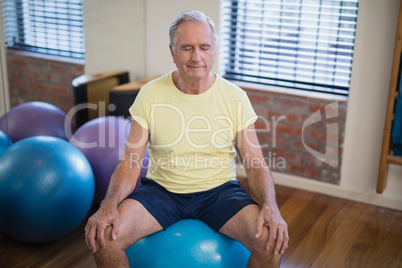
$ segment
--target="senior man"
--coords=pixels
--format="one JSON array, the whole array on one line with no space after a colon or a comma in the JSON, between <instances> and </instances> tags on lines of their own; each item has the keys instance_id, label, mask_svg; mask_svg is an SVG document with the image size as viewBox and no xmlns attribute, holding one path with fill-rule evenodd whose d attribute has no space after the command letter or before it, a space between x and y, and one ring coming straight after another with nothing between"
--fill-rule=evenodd
<instances>
[{"instance_id":1,"label":"senior man","mask_svg":"<svg viewBox=\"0 0 402 268\"><path fill-rule=\"evenodd\" d=\"M218 33L212 20L199 11L185 11L180 14L172 24L169 31L171 54L177 69L149 83L142 88L130 110L133 120L124 155L112 176L107 194L98 211L89 219L85 229L87 246L94 252L99 267L129 267L125 250L139 239L166 228L182 219L193 218L201 220L215 230L243 243L252 253L247 267L277 267L289 241L287 226L280 213L275 198L274 182L262 154L254 127L256 116L244 91L211 71L215 59ZM235 166L235 144L239 148L246 170L250 188L262 206L257 204L241 186L236 179ZM146 178L138 178L148 142L149 144L150 164ZM142 181L143 187L132 193L138 179Z\"/></svg>"}]
</instances>

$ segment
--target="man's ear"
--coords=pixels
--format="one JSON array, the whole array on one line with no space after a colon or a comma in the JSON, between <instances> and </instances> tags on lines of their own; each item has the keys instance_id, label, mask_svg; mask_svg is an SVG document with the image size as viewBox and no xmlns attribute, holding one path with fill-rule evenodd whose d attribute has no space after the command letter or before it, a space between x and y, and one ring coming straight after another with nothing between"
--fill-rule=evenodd
<instances>
[{"instance_id":1,"label":"man's ear","mask_svg":"<svg viewBox=\"0 0 402 268\"><path fill-rule=\"evenodd\" d=\"M173 48L169 43L169 47L174 64L175 62L176 64L175 59L175 54L173 50Z\"/></svg>"}]
</instances>

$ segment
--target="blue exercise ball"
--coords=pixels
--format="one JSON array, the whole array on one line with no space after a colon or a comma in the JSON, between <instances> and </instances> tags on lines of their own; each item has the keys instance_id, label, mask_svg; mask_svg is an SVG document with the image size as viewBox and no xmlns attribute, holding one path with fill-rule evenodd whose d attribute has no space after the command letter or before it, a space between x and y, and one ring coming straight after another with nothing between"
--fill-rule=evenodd
<instances>
[{"instance_id":1,"label":"blue exercise ball","mask_svg":"<svg viewBox=\"0 0 402 268\"><path fill-rule=\"evenodd\" d=\"M131 267L167 268L208 267L223 268L246 267L251 253L241 243L230 238L212 229L204 223L198 220L187 219L179 221L165 230L141 239L131 246L126 251Z\"/></svg>"},{"instance_id":2,"label":"blue exercise ball","mask_svg":"<svg viewBox=\"0 0 402 268\"><path fill-rule=\"evenodd\" d=\"M49 103L37 101L24 103L13 108L0 118L0 130L7 132L10 139L15 143L20 140L30 137L37 136L53 136L67 140L74 129L71 118L66 115L67 114L54 105Z\"/></svg>"},{"instance_id":3,"label":"blue exercise ball","mask_svg":"<svg viewBox=\"0 0 402 268\"><path fill-rule=\"evenodd\" d=\"M0 154L2 154L6 149L12 145L12 142L10 138L8 138L8 137L4 132L0 130Z\"/></svg>"},{"instance_id":4,"label":"blue exercise ball","mask_svg":"<svg viewBox=\"0 0 402 268\"><path fill-rule=\"evenodd\" d=\"M39 136L25 139L10 146L0 157L0 229L11 237L24 242L33 243L45 243L57 240L74 230L85 218L91 206L94 193L94 177L89 163L83 154L75 147L68 142L58 138L46 136Z\"/></svg>"}]
</instances>

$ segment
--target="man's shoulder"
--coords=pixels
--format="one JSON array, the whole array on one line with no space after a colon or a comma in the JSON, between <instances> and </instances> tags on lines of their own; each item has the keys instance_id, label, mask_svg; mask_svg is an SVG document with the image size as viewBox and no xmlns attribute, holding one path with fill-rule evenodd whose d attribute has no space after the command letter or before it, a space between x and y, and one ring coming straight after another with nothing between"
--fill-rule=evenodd
<instances>
[{"instance_id":1,"label":"man's shoulder","mask_svg":"<svg viewBox=\"0 0 402 268\"><path fill-rule=\"evenodd\" d=\"M150 99L154 99L155 97L159 96L165 92L166 92L166 87L169 87L171 83L169 82L170 74L168 73L166 74L161 76L149 82L141 87L140 92L141 97L148 100Z\"/></svg>"},{"instance_id":2,"label":"man's shoulder","mask_svg":"<svg viewBox=\"0 0 402 268\"><path fill-rule=\"evenodd\" d=\"M171 73L167 73L154 79L150 81L144 85L142 86L141 90L146 89L150 89L157 88L162 85L166 85L169 84L170 74Z\"/></svg>"},{"instance_id":3,"label":"man's shoulder","mask_svg":"<svg viewBox=\"0 0 402 268\"><path fill-rule=\"evenodd\" d=\"M225 94L229 94L234 97L242 97L246 94L244 90L232 82L221 76L220 75L216 75L216 76L218 80L219 86L223 92Z\"/></svg>"}]
</instances>

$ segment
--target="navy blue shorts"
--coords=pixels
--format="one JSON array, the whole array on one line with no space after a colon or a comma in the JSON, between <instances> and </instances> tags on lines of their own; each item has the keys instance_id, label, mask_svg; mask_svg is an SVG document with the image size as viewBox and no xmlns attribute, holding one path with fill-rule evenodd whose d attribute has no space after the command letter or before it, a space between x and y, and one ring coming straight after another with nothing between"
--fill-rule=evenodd
<instances>
[{"instance_id":1,"label":"navy blue shorts","mask_svg":"<svg viewBox=\"0 0 402 268\"><path fill-rule=\"evenodd\" d=\"M250 196L245 189L240 186L240 182L236 180L230 181L210 190L195 193L185 194L178 194L170 192L152 180L145 178L141 178L142 186L136 191L127 197L136 200L142 204L159 223L165 229L182 219L198 219L209 225L213 230L217 231L230 219L245 206L252 204L257 204Z\"/></svg>"}]
</instances>

